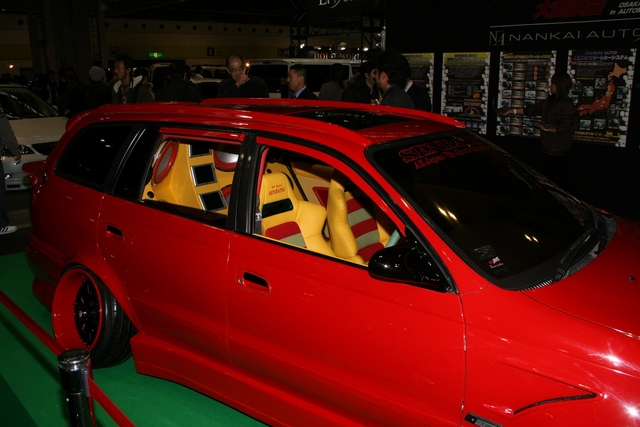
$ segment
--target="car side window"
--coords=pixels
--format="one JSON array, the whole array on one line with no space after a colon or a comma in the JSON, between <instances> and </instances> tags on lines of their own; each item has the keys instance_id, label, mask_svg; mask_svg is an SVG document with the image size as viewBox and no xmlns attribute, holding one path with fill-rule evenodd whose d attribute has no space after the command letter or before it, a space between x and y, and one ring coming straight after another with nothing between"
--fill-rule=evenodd
<instances>
[{"instance_id":1,"label":"car side window","mask_svg":"<svg viewBox=\"0 0 640 427\"><path fill-rule=\"evenodd\" d=\"M255 229L255 234L324 255L365 266L373 254L384 247L389 241L395 229L395 225L367 195L364 191L351 182L343 172L317 159L291 151L269 148L264 154L258 186L259 210L261 214L261 225Z\"/></svg>"},{"instance_id":2,"label":"car side window","mask_svg":"<svg viewBox=\"0 0 640 427\"><path fill-rule=\"evenodd\" d=\"M123 146L129 139L133 126L99 126L91 128L77 135L68 145L55 168L56 174L75 182L97 189L105 190L109 175L113 172L114 164Z\"/></svg>"},{"instance_id":3,"label":"car side window","mask_svg":"<svg viewBox=\"0 0 640 427\"><path fill-rule=\"evenodd\" d=\"M0 93L0 113L4 114L10 118L19 118L19 110L17 105L13 99L9 95L4 93Z\"/></svg>"},{"instance_id":4,"label":"car side window","mask_svg":"<svg viewBox=\"0 0 640 427\"><path fill-rule=\"evenodd\" d=\"M145 205L171 213L222 227L226 226L229 203L236 164L240 150L240 144L235 142L216 142L199 140L181 136L163 135L159 144L155 150L152 161L145 169L146 177L139 201Z\"/></svg>"},{"instance_id":5,"label":"car side window","mask_svg":"<svg viewBox=\"0 0 640 427\"><path fill-rule=\"evenodd\" d=\"M135 141L132 148L124 160L123 165L118 175L116 183L113 190L114 195L135 201L140 200L143 187L149 181L149 165L151 161L150 157L155 147L158 137L158 129L147 128L140 132Z\"/></svg>"}]
</instances>

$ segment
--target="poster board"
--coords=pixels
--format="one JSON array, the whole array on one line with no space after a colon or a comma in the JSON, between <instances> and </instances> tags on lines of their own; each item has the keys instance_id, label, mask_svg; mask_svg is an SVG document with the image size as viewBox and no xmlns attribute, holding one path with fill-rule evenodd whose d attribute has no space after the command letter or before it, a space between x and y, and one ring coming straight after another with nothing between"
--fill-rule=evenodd
<instances>
[{"instance_id":1,"label":"poster board","mask_svg":"<svg viewBox=\"0 0 640 427\"><path fill-rule=\"evenodd\" d=\"M427 88L428 90L431 101L431 105L433 105L433 89L434 67L434 53L408 53L403 55L407 58L411 68L411 79L415 82Z\"/></svg>"},{"instance_id":2,"label":"poster board","mask_svg":"<svg viewBox=\"0 0 640 427\"><path fill-rule=\"evenodd\" d=\"M507 107L522 108L548 98L551 76L555 73L557 53L556 51L537 51L533 52L500 52L500 74L498 100L498 108ZM498 124L496 128L496 134L500 136L510 135L525 136L540 136L540 130L533 126L531 117L518 115L498 119Z\"/></svg>"},{"instance_id":3,"label":"poster board","mask_svg":"<svg viewBox=\"0 0 640 427\"><path fill-rule=\"evenodd\" d=\"M451 117L463 123L469 128L481 134L486 134L487 120L489 70L490 52L463 52L459 53L443 53L442 108L441 114Z\"/></svg>"},{"instance_id":4,"label":"poster board","mask_svg":"<svg viewBox=\"0 0 640 427\"><path fill-rule=\"evenodd\" d=\"M574 137L574 141L579 141L625 147L629 120L629 112L636 54L636 48L597 50L570 50L568 57L568 70L575 84L571 94L579 113L579 127Z\"/></svg>"}]
</instances>

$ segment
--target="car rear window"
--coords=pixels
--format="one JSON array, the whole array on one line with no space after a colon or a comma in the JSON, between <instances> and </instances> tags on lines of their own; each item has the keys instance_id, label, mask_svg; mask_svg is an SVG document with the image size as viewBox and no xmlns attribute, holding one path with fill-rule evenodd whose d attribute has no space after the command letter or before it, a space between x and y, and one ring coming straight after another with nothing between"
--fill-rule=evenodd
<instances>
[{"instance_id":1,"label":"car rear window","mask_svg":"<svg viewBox=\"0 0 640 427\"><path fill-rule=\"evenodd\" d=\"M90 128L78 134L67 146L56 167L56 174L81 184L100 189L104 189L108 178L118 154L132 131L132 126L125 125L121 126L101 126Z\"/></svg>"}]
</instances>

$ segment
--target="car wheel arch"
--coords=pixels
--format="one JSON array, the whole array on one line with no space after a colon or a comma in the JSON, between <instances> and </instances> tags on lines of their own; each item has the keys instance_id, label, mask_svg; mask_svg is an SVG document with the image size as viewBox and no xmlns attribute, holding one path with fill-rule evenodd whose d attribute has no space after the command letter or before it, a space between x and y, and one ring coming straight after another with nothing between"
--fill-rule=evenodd
<instances>
[{"instance_id":1,"label":"car wheel arch","mask_svg":"<svg viewBox=\"0 0 640 427\"><path fill-rule=\"evenodd\" d=\"M82 257L67 263L61 273L60 279L69 271L75 268L84 268L93 274L102 281L107 288L114 296L138 331L142 332L141 328L134 309L126 292L123 285L115 273L104 262L96 261L88 257Z\"/></svg>"},{"instance_id":2,"label":"car wheel arch","mask_svg":"<svg viewBox=\"0 0 640 427\"><path fill-rule=\"evenodd\" d=\"M109 367L121 364L132 355L130 340L137 331L133 323L129 318L124 310L102 280L91 271L82 265L76 265L66 270L61 277L55 292L51 308L52 324L56 340L66 349L85 349L90 351L93 368Z\"/></svg>"}]
</instances>

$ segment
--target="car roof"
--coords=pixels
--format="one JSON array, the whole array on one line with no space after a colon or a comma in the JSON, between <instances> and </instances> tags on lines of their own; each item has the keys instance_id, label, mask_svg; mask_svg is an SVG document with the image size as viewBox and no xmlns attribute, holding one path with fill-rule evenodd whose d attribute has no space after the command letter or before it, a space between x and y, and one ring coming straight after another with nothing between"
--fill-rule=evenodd
<instances>
[{"instance_id":1,"label":"car roof","mask_svg":"<svg viewBox=\"0 0 640 427\"><path fill-rule=\"evenodd\" d=\"M176 123L221 126L226 127L233 122L233 127L266 132L278 132L302 138L310 138L312 133L327 146L336 145L335 149L342 149L348 144L365 147L378 143L424 134L435 133L465 127L451 118L415 110L374 105L314 100L266 99L216 99L203 100L201 104L169 102L160 102L123 105L104 105L95 110L79 114L69 122L68 130L78 122L88 120L105 122L105 118L110 121L130 120L163 122L170 126Z\"/></svg>"}]
</instances>

